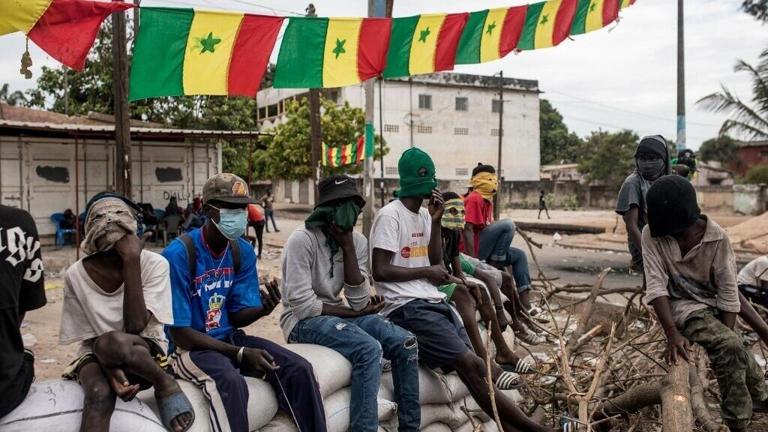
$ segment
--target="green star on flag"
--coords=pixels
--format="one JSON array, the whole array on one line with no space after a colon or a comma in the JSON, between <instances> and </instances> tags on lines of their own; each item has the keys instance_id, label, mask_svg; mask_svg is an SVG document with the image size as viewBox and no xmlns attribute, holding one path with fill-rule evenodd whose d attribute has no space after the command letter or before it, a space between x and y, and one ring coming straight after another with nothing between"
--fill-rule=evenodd
<instances>
[{"instance_id":1,"label":"green star on flag","mask_svg":"<svg viewBox=\"0 0 768 432\"><path fill-rule=\"evenodd\" d=\"M201 53L209 52L214 53L215 51L215 46L221 42L221 38L215 38L210 31L209 34L206 38L199 38Z\"/></svg>"},{"instance_id":2,"label":"green star on flag","mask_svg":"<svg viewBox=\"0 0 768 432\"><path fill-rule=\"evenodd\" d=\"M540 24L543 25L544 25L549 21L548 14L544 14L542 17Z\"/></svg>"},{"instance_id":3,"label":"green star on flag","mask_svg":"<svg viewBox=\"0 0 768 432\"><path fill-rule=\"evenodd\" d=\"M593 13L594 12L597 5L597 3L595 2L593 2L590 4L589 13Z\"/></svg>"},{"instance_id":4,"label":"green star on flag","mask_svg":"<svg viewBox=\"0 0 768 432\"><path fill-rule=\"evenodd\" d=\"M339 39L337 38L335 43L337 44L332 52L335 54L335 58L338 58L340 54L346 53L344 46L346 42L346 39Z\"/></svg>"},{"instance_id":5,"label":"green star on flag","mask_svg":"<svg viewBox=\"0 0 768 432\"><path fill-rule=\"evenodd\" d=\"M486 33L489 35L491 35L496 26L496 25L495 21L488 25Z\"/></svg>"},{"instance_id":6,"label":"green star on flag","mask_svg":"<svg viewBox=\"0 0 768 432\"><path fill-rule=\"evenodd\" d=\"M420 31L420 35L418 41L426 43L426 40L430 33L431 33L429 27L424 28L426 29Z\"/></svg>"}]
</instances>

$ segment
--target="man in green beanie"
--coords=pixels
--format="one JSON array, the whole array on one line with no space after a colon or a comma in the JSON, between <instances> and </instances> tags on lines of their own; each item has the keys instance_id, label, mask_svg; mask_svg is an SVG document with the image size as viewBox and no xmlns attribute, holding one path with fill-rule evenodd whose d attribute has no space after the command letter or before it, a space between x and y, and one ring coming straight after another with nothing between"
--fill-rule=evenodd
<instances>
[{"instance_id":1,"label":"man in green beanie","mask_svg":"<svg viewBox=\"0 0 768 432\"><path fill-rule=\"evenodd\" d=\"M455 370L474 398L489 416L494 415L488 390L484 360L473 352L460 318L446 302L444 294L438 291L437 286L449 283L452 277L443 264L442 251L441 220L444 212L443 197L438 190L434 164L429 155L417 148L411 148L403 153L399 161L400 187L397 199L384 207L376 214L371 233L372 269L376 289L386 302L381 312L391 321L415 335L419 346L419 361L428 367L446 372ZM496 403L504 429L508 431L523 430L537 432L551 430L533 422L502 393L496 393ZM516 374L505 372L495 366L489 379L501 390L509 388L516 378ZM428 209L420 206L428 199Z\"/></svg>"}]
</instances>

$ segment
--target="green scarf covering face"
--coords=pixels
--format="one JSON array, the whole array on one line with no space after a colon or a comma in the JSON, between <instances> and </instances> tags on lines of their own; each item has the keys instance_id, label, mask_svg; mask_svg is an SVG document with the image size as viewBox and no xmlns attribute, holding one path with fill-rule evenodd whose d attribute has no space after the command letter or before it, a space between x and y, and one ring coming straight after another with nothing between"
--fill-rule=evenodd
<instances>
[{"instance_id":1,"label":"green scarf covering face","mask_svg":"<svg viewBox=\"0 0 768 432\"><path fill-rule=\"evenodd\" d=\"M326 237L326 243L331 251L331 267L330 276L333 277L333 258L338 251L340 247L334 236L330 232L331 223L333 223L345 232L349 232L353 230L361 210L360 206L355 200L349 199L335 205L323 205L316 207L312 214L304 221L307 228L319 227Z\"/></svg>"}]
</instances>

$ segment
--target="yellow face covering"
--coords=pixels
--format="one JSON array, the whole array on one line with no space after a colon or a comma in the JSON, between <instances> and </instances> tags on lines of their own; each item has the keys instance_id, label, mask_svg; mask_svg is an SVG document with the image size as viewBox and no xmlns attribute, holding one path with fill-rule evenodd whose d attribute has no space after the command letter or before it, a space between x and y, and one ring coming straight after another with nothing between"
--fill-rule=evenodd
<instances>
[{"instance_id":1,"label":"yellow face covering","mask_svg":"<svg viewBox=\"0 0 768 432\"><path fill-rule=\"evenodd\" d=\"M472 177L471 182L473 189L486 199L491 200L497 192L498 184L497 176L494 174L486 172L481 172Z\"/></svg>"}]
</instances>

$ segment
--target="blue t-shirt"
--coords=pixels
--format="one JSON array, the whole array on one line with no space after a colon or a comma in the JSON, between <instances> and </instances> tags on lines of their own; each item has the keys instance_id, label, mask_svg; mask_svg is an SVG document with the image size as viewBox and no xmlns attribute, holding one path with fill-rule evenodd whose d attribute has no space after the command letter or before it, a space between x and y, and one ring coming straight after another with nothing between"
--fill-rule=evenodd
<instances>
[{"instance_id":1,"label":"blue t-shirt","mask_svg":"<svg viewBox=\"0 0 768 432\"><path fill-rule=\"evenodd\" d=\"M248 308L258 308L262 306L260 295L255 253L250 244L242 238L238 239L241 259L239 272L235 274L231 248L229 246L223 256L215 257L202 239L202 229L196 229L188 233L195 245L197 260L196 270L193 285L189 273L189 264L187 252L183 242L177 239L167 246L161 254L169 261L174 321L173 327L188 327L224 341L234 330L229 321L229 313Z\"/></svg>"}]
</instances>

